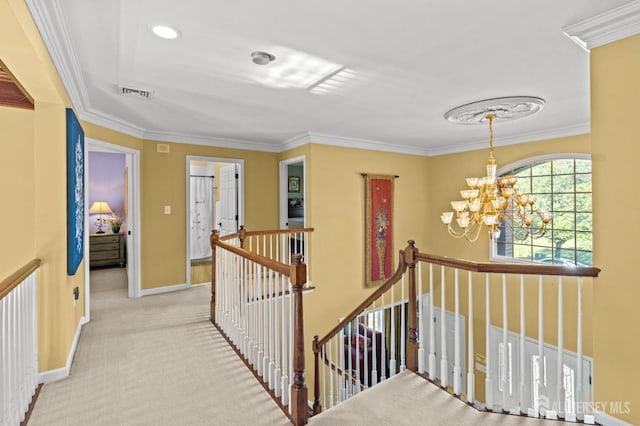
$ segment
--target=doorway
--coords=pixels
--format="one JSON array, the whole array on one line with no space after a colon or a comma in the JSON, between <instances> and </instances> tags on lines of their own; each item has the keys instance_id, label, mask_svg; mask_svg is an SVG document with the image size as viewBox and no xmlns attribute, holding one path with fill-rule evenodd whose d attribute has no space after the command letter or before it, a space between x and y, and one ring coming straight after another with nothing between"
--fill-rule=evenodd
<instances>
[{"instance_id":1,"label":"doorway","mask_svg":"<svg viewBox=\"0 0 640 426\"><path fill-rule=\"evenodd\" d=\"M86 137L85 202L87 209L85 215L85 239L87 243L85 247L85 321L90 321L91 303L91 266L110 266L109 262L113 259L113 266L122 268L126 277L126 290L128 298L139 298L141 293L140 242L140 151L92 139ZM104 242L104 247L109 249L103 256L96 256L95 250L92 257L91 245L93 236L103 237L109 240ZM102 208L101 213L93 213L90 208L97 201L107 203ZM113 175L93 177L94 173L103 174L111 167L117 169ZM118 258L107 259L117 254Z\"/></svg>"},{"instance_id":2,"label":"doorway","mask_svg":"<svg viewBox=\"0 0 640 426\"><path fill-rule=\"evenodd\" d=\"M236 233L244 220L243 211L243 160L206 157L187 156L186 163L186 191L187 197L186 214L186 276L187 286L209 284L211 280L211 259L210 236L213 229L219 230L221 235Z\"/></svg>"},{"instance_id":3,"label":"doorway","mask_svg":"<svg viewBox=\"0 0 640 426\"><path fill-rule=\"evenodd\" d=\"M280 196L280 228L287 229L304 228L306 225L306 207L307 203L306 190L306 169L305 165L306 161L305 156L302 156L280 161L280 188L279 192Z\"/></svg>"}]
</instances>

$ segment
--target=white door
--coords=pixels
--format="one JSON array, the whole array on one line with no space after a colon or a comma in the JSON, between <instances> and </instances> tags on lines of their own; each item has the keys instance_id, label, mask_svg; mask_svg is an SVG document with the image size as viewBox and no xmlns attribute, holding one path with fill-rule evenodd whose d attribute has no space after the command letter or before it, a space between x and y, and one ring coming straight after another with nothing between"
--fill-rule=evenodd
<instances>
[{"instance_id":1,"label":"white door","mask_svg":"<svg viewBox=\"0 0 640 426\"><path fill-rule=\"evenodd\" d=\"M236 163L220 168L220 219L218 224L221 235L227 235L238 231L238 176Z\"/></svg>"}]
</instances>

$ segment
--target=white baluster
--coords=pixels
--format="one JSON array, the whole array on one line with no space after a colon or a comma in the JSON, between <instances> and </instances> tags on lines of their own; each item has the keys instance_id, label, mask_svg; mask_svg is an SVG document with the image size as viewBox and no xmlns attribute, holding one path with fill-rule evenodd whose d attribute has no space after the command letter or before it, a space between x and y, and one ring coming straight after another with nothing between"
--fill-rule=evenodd
<instances>
[{"instance_id":1,"label":"white baluster","mask_svg":"<svg viewBox=\"0 0 640 426\"><path fill-rule=\"evenodd\" d=\"M488 272L485 275L485 322L486 326L485 335L485 348L486 370L485 388L486 398L486 407L490 412L493 408L493 387L491 375L491 349L490 342L491 320L490 287L490 278Z\"/></svg>"},{"instance_id":2,"label":"white baluster","mask_svg":"<svg viewBox=\"0 0 640 426\"><path fill-rule=\"evenodd\" d=\"M535 417L540 416L544 416L545 414L544 409L547 407L542 407L542 398L545 393L544 386L544 378L546 375L546 364L544 358L544 309L543 286L543 279L542 275L538 275L538 301L539 305L538 310L538 368L539 376L536 384L538 397L536 401L534 401L535 407Z\"/></svg>"},{"instance_id":3,"label":"white baluster","mask_svg":"<svg viewBox=\"0 0 640 426\"><path fill-rule=\"evenodd\" d=\"M326 348L329 343L328 341L327 344L322 346L320 354L321 372L321 376L316 379L321 381L322 389L322 397L323 402L322 403L323 407L328 407L327 396L326 384L327 380L326 373L326 360L328 360L330 366L331 365L331 361L330 357L327 357L326 352ZM331 380L331 371L330 376L329 380ZM331 384L330 387L331 390Z\"/></svg>"},{"instance_id":4,"label":"white baluster","mask_svg":"<svg viewBox=\"0 0 640 426\"><path fill-rule=\"evenodd\" d=\"M508 377L507 368L509 364L510 354L508 343L508 307L507 302L508 298L507 295L506 274L502 274L502 295L503 317L502 331L503 335L503 361L501 367L501 376L500 378L502 386L502 410L509 410L507 403L507 399L509 392L509 383L507 383L507 379L511 380L511 377Z\"/></svg>"},{"instance_id":5,"label":"white baluster","mask_svg":"<svg viewBox=\"0 0 640 426\"><path fill-rule=\"evenodd\" d=\"M575 410L577 420L583 420L584 416L584 400L583 377L583 339L582 335L583 331L582 314L582 300L583 278L578 276L577 281L578 284L577 289L577 363L577 370L576 374L577 384L577 398L575 399L576 405Z\"/></svg>"},{"instance_id":6,"label":"white baluster","mask_svg":"<svg viewBox=\"0 0 640 426\"><path fill-rule=\"evenodd\" d=\"M467 385L467 401L473 405L475 396L475 385L474 362L474 320L473 297L472 274L470 270L468 273L468 345L468 362Z\"/></svg>"},{"instance_id":7,"label":"white baluster","mask_svg":"<svg viewBox=\"0 0 640 426\"><path fill-rule=\"evenodd\" d=\"M383 307L378 314L381 325L382 331L381 354L381 363L380 370L381 368L380 380L383 381L386 379L386 363L387 359L386 348L386 333L387 327L384 314L385 310L384 306L385 306L384 300L385 298L385 294L383 294L381 300L381 306Z\"/></svg>"},{"instance_id":8,"label":"white baluster","mask_svg":"<svg viewBox=\"0 0 640 426\"><path fill-rule=\"evenodd\" d=\"M558 276L558 345L557 368L557 391L558 413L559 417L564 417L565 390L564 385L564 364L563 360L564 352L563 316L563 283L562 276Z\"/></svg>"},{"instance_id":9,"label":"white baluster","mask_svg":"<svg viewBox=\"0 0 640 426\"><path fill-rule=\"evenodd\" d=\"M461 383L461 374L462 376L460 361L460 346L459 342L460 338L459 315L459 269L455 267L455 283L454 281L455 289L455 312L454 325L455 329L454 334L454 375L453 382L454 389L453 391L455 395L460 395Z\"/></svg>"},{"instance_id":10,"label":"white baluster","mask_svg":"<svg viewBox=\"0 0 640 426\"><path fill-rule=\"evenodd\" d=\"M446 328L446 303L445 305L446 298L445 267L443 264L441 267L441 351L440 374L441 387L448 388L448 367L447 356L446 335L447 337Z\"/></svg>"},{"instance_id":11,"label":"white baluster","mask_svg":"<svg viewBox=\"0 0 640 426\"><path fill-rule=\"evenodd\" d=\"M281 396L281 360L280 339L281 341L280 332L280 325L279 321L281 318L279 311L280 304L278 303L279 297L284 297L284 292L280 285L282 281L282 274L277 273L274 282L273 306L274 312L273 311L274 325L274 348L275 360L274 381L273 379L274 387L274 391L277 398ZM281 253L278 249L275 253Z\"/></svg>"},{"instance_id":12,"label":"white baluster","mask_svg":"<svg viewBox=\"0 0 640 426\"><path fill-rule=\"evenodd\" d=\"M436 379L437 376L436 371L435 340L435 325L434 294L433 264L431 262L429 265L429 340L429 377L432 381Z\"/></svg>"},{"instance_id":13,"label":"white baluster","mask_svg":"<svg viewBox=\"0 0 640 426\"><path fill-rule=\"evenodd\" d=\"M288 277L282 275L281 279L282 297L281 301L282 331L282 340L281 338L282 349L281 353L282 359L281 382L281 400L284 406L288 404L288 359L288 335L289 325L287 313L287 307L286 284L288 281Z\"/></svg>"},{"instance_id":14,"label":"white baluster","mask_svg":"<svg viewBox=\"0 0 640 426\"><path fill-rule=\"evenodd\" d=\"M525 395L525 333L526 329L525 318L525 303L524 280L524 275L521 274L520 279L520 352L519 397L518 416L526 406Z\"/></svg>"},{"instance_id":15,"label":"white baluster","mask_svg":"<svg viewBox=\"0 0 640 426\"><path fill-rule=\"evenodd\" d=\"M418 373L423 374L425 371L425 358L424 339L423 321L424 317L423 310L423 293L422 270L422 262L418 262L417 272L418 274L418 313L417 332L419 340L418 359Z\"/></svg>"},{"instance_id":16,"label":"white baluster","mask_svg":"<svg viewBox=\"0 0 640 426\"><path fill-rule=\"evenodd\" d=\"M372 335L372 355L371 378L371 386L377 384L378 375L377 356L377 349L376 334L375 330L377 330L376 325L377 310L375 310L376 304L374 300L373 305L373 310L372 314L373 322L372 327L374 331Z\"/></svg>"},{"instance_id":17,"label":"white baluster","mask_svg":"<svg viewBox=\"0 0 640 426\"><path fill-rule=\"evenodd\" d=\"M393 377L396 373L396 354L395 315L395 303L394 290L395 286L391 286L391 306L390 310L391 314L391 331L390 329L391 334L390 341L391 341L390 348L390 356L389 373L389 377Z\"/></svg>"}]
</instances>

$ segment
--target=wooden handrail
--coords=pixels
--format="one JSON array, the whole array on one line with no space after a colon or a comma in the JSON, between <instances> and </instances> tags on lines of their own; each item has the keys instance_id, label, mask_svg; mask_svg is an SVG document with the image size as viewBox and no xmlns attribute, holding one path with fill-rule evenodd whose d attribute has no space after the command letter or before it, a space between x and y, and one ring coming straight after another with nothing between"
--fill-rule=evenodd
<instances>
[{"instance_id":1,"label":"wooden handrail","mask_svg":"<svg viewBox=\"0 0 640 426\"><path fill-rule=\"evenodd\" d=\"M229 251L240 256L277 272L286 276L290 275L290 269L289 265L273 260L238 247L227 244L225 242L221 241L217 230L214 230L211 237L211 244Z\"/></svg>"},{"instance_id":2,"label":"wooden handrail","mask_svg":"<svg viewBox=\"0 0 640 426\"><path fill-rule=\"evenodd\" d=\"M440 265L447 266L473 272L488 273L522 274L527 275L574 276L587 277L597 277L601 269L594 267L580 267L548 265L492 263L482 263L457 259L441 256L421 253L417 253L415 257L418 260Z\"/></svg>"},{"instance_id":3,"label":"wooden handrail","mask_svg":"<svg viewBox=\"0 0 640 426\"><path fill-rule=\"evenodd\" d=\"M9 276L0 282L0 301L11 292L15 288L22 282L33 272L38 269L41 264L41 259L33 259L25 265Z\"/></svg>"},{"instance_id":4,"label":"wooden handrail","mask_svg":"<svg viewBox=\"0 0 640 426\"><path fill-rule=\"evenodd\" d=\"M246 237L257 236L274 235L291 234L303 232L314 232L314 227L302 228L278 229L274 230L252 231L247 231L244 229L244 225L240 225L240 232L225 235L218 238L222 241L227 241L234 238L238 238L242 237L243 240Z\"/></svg>"}]
</instances>

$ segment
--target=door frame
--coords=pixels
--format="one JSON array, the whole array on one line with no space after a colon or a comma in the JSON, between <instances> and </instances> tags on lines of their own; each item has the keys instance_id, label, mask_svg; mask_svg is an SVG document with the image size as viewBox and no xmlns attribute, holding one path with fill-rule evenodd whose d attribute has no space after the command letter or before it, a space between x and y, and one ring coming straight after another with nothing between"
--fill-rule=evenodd
<instances>
[{"instance_id":1,"label":"door frame","mask_svg":"<svg viewBox=\"0 0 640 426\"><path fill-rule=\"evenodd\" d=\"M191 288L191 267L190 250L191 244L190 227L191 229L189 210L190 212L190 195L191 191L190 176L190 165L191 161L202 161L214 163L219 163L236 164L238 176L238 192L237 196L238 210L238 225L244 225L244 159L215 157L197 156L186 155L185 178L185 186L186 190L185 195L185 239L186 243L185 248L186 280L185 278L186 288ZM219 181L218 176L214 177ZM215 208L215 199L214 201L214 210Z\"/></svg>"},{"instance_id":2,"label":"door frame","mask_svg":"<svg viewBox=\"0 0 640 426\"><path fill-rule=\"evenodd\" d=\"M140 208L141 204L140 193L141 182L140 177L140 151L138 150L105 142L90 138L85 138L85 182L89 182L89 172L91 165L89 158L89 152L102 152L122 154L126 155L126 164L130 166L128 173L128 218L127 229L131 234L127 235L127 260L128 298L139 298L141 294L141 221ZM89 226L85 226L85 239L86 243L84 248L85 268L85 316L87 323L90 319L90 301L89 234ZM89 223L88 203L89 199L89 187L87 183L85 193L85 223Z\"/></svg>"},{"instance_id":3,"label":"door frame","mask_svg":"<svg viewBox=\"0 0 640 426\"><path fill-rule=\"evenodd\" d=\"M279 223L281 229L287 229L288 209L288 166L293 164L302 163L303 171L303 203L304 225L306 228L307 220L307 207L308 203L307 182L307 178L306 155L299 156L280 161L279 174Z\"/></svg>"}]
</instances>

